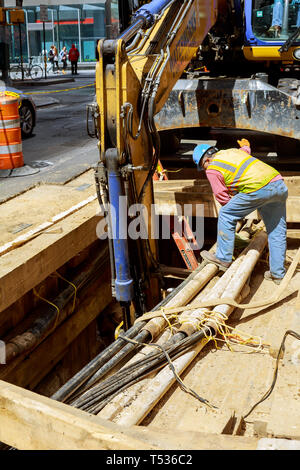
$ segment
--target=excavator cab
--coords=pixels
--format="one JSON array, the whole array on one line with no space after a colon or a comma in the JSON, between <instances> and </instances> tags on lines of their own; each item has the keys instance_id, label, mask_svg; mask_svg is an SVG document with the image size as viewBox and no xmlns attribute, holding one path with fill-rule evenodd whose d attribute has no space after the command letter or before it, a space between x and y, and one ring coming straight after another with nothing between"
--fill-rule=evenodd
<instances>
[{"instance_id":1,"label":"excavator cab","mask_svg":"<svg viewBox=\"0 0 300 470\"><path fill-rule=\"evenodd\" d=\"M300 0L252 0L245 3L245 39L244 54L247 60L262 61L279 61L290 66L294 62L298 67L300 58Z\"/></svg>"}]
</instances>

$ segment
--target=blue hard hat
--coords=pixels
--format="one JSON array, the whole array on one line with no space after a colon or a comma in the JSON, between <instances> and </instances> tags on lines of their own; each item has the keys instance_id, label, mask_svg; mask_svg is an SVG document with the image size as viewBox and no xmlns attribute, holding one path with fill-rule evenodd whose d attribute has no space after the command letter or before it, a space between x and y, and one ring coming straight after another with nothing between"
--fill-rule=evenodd
<instances>
[{"instance_id":1,"label":"blue hard hat","mask_svg":"<svg viewBox=\"0 0 300 470\"><path fill-rule=\"evenodd\" d=\"M200 144L195 147L193 154L193 160L194 162L197 166L198 171L202 171L203 169L201 165L201 161L204 156L210 156L218 152L217 148L208 144Z\"/></svg>"}]
</instances>

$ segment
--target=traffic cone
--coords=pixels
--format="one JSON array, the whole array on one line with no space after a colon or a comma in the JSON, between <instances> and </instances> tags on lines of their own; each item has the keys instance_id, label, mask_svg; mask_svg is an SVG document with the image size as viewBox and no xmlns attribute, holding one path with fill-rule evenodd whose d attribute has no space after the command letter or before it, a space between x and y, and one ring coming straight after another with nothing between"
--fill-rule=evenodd
<instances>
[{"instance_id":1,"label":"traffic cone","mask_svg":"<svg viewBox=\"0 0 300 470\"><path fill-rule=\"evenodd\" d=\"M4 170L18 168L24 165L22 149L22 143L20 123L20 119L18 109L18 98L11 96L6 96L4 93L0 95L0 170Z\"/></svg>"},{"instance_id":2,"label":"traffic cone","mask_svg":"<svg viewBox=\"0 0 300 470\"><path fill-rule=\"evenodd\" d=\"M36 169L24 164L22 148L22 142L19 111L19 102L17 97L11 95L4 91L5 92L0 92L0 178L4 178L18 176L25 176L34 174L39 172L39 169Z\"/></svg>"}]
</instances>

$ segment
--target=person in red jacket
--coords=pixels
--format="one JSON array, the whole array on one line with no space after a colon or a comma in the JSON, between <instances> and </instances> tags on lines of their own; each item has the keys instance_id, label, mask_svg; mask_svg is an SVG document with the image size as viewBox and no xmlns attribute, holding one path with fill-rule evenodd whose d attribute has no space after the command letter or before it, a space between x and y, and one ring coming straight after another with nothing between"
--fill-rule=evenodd
<instances>
[{"instance_id":1,"label":"person in red jacket","mask_svg":"<svg viewBox=\"0 0 300 470\"><path fill-rule=\"evenodd\" d=\"M77 48L76 48L74 44L72 44L72 46L70 50L69 51L69 60L71 63L71 67L72 75L76 74L77 76L77 64L79 56L79 52Z\"/></svg>"}]
</instances>

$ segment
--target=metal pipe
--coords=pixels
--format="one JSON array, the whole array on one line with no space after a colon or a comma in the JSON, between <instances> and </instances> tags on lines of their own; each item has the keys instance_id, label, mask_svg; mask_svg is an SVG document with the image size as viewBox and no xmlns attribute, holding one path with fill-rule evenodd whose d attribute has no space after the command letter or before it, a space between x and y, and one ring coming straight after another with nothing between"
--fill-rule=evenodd
<instances>
[{"instance_id":1,"label":"metal pipe","mask_svg":"<svg viewBox=\"0 0 300 470\"><path fill-rule=\"evenodd\" d=\"M127 204L124 211L120 206L122 204L121 197L123 196L123 192L120 169L119 168L119 157L117 149L113 148L106 151L106 160L110 202L110 206L115 212L115 214L111 214L112 230L115 262L115 275L116 273L115 285L116 297L117 301L127 303L132 301L134 297L133 284L133 280L130 273L130 267L127 234Z\"/></svg>"},{"instance_id":2,"label":"metal pipe","mask_svg":"<svg viewBox=\"0 0 300 470\"><path fill-rule=\"evenodd\" d=\"M155 21L155 15L157 15L170 4L174 1L166 0L154 0L149 4L145 5L138 9L133 17L133 24L122 33L119 38L120 39L124 40L125 43L129 41L138 31L140 29L146 29L153 25Z\"/></svg>"},{"instance_id":3,"label":"metal pipe","mask_svg":"<svg viewBox=\"0 0 300 470\"><path fill-rule=\"evenodd\" d=\"M282 33L284 34L288 34L289 26L288 21L289 23L289 1L291 0L286 0L284 1L283 14L282 29Z\"/></svg>"},{"instance_id":4,"label":"metal pipe","mask_svg":"<svg viewBox=\"0 0 300 470\"><path fill-rule=\"evenodd\" d=\"M81 28L80 13L80 9L77 9L78 23L78 33L79 49L79 62L82 62L82 55L81 38Z\"/></svg>"}]
</instances>

